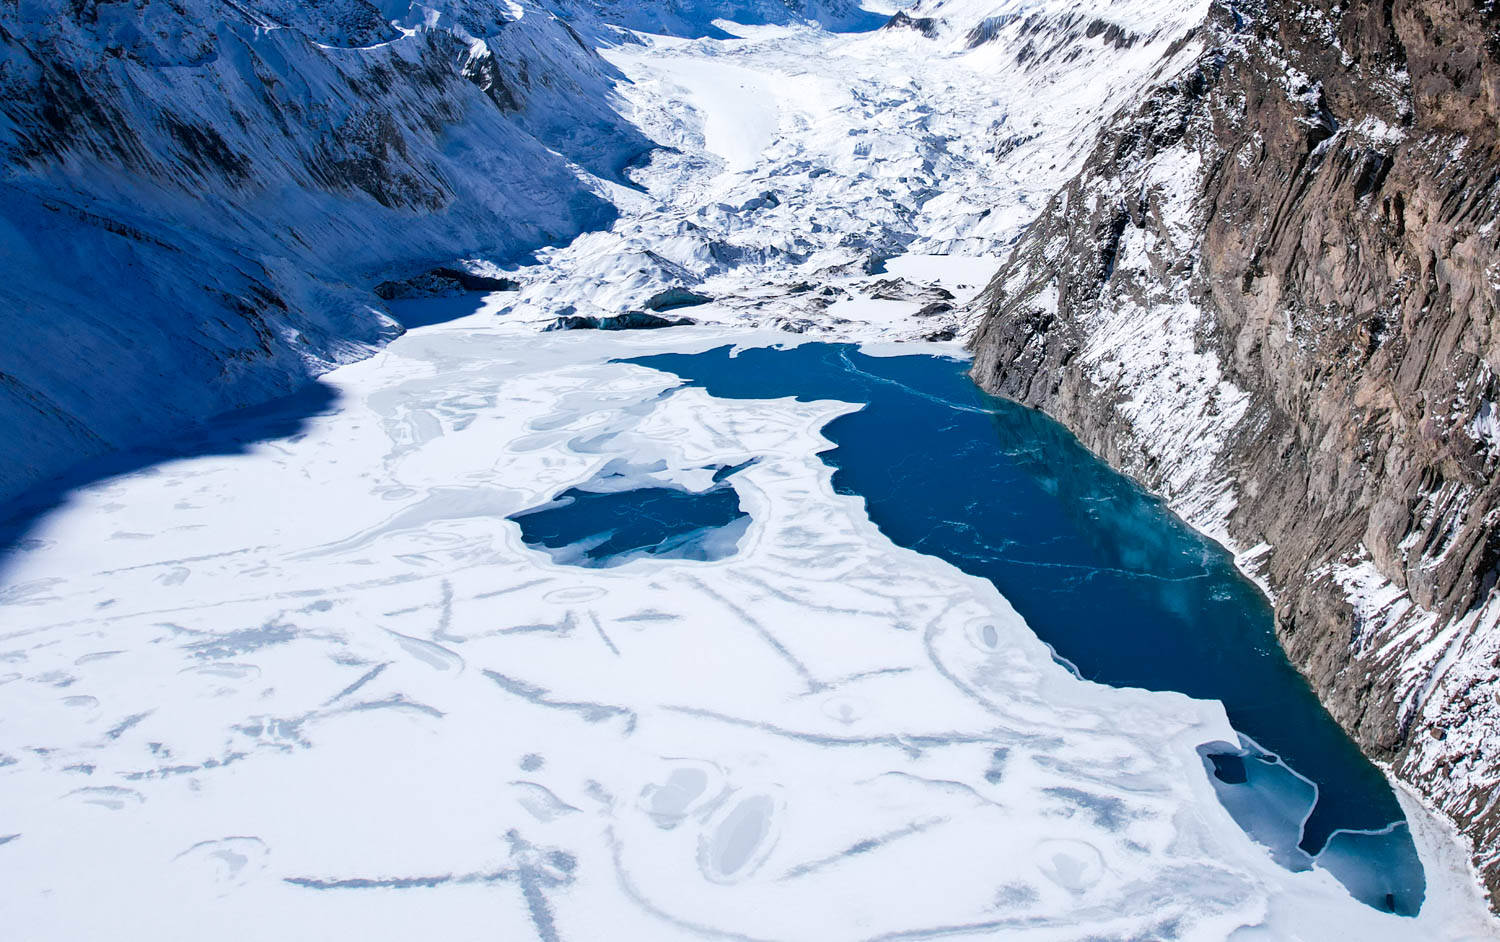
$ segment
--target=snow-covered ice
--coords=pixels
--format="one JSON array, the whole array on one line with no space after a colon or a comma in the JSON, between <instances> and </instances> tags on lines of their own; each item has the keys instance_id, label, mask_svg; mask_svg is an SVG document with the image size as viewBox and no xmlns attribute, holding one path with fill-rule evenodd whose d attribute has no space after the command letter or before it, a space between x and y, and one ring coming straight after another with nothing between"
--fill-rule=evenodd
<instances>
[{"instance_id":1,"label":"snow-covered ice","mask_svg":"<svg viewBox=\"0 0 1500 942\"><path fill-rule=\"evenodd\" d=\"M1233 736L1217 703L1084 683L1062 668L990 584L886 541L855 498L833 493L820 428L854 403L720 399L617 357L784 339L784 335L695 329L620 335L546 334L479 315L411 332L378 356L328 375L337 403L293 435L248 445L244 454L182 458L82 489L39 525L5 572L0 651L0 854L9 923L28 938L216 937L655 939L712 937L815 940L1001 934L1008 938L1128 937L1326 939L1336 930L1369 939L1452 938L1483 931L1482 907L1442 874L1463 859L1418 823L1433 888L1419 921L1383 915L1354 901L1327 872L1288 873L1244 834L1219 803L1194 747ZM616 468L700 489L715 468L746 466L728 477L751 521L731 555L712 561L642 558L608 569L565 566L524 544L512 515Z\"/></svg>"}]
</instances>

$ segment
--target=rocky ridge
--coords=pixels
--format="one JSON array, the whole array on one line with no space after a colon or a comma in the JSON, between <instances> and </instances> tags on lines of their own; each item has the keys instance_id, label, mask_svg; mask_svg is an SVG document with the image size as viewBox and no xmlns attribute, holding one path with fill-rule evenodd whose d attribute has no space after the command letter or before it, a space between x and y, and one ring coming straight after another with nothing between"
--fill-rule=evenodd
<instances>
[{"instance_id":1,"label":"rocky ridge","mask_svg":"<svg viewBox=\"0 0 1500 942\"><path fill-rule=\"evenodd\" d=\"M1117 115L1080 171L1029 228L977 304L974 374L984 387L1040 408L1067 423L1090 447L1165 496L1189 521L1225 541L1274 597L1279 637L1333 714L1363 746L1461 826L1493 899L1500 886L1500 469L1500 316L1500 123L1500 11L1481 0L1412 0L1354 6L1309 0L1218 0L1193 39L1204 47L1192 64Z\"/></svg>"}]
</instances>

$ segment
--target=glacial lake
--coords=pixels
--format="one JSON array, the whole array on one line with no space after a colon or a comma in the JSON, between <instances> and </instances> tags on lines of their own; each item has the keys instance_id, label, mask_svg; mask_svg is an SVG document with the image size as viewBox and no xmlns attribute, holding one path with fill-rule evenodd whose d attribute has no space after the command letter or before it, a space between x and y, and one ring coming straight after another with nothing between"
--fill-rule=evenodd
<instances>
[{"instance_id":1,"label":"glacial lake","mask_svg":"<svg viewBox=\"0 0 1500 942\"><path fill-rule=\"evenodd\" d=\"M1225 556L1039 414L978 393L961 363L914 344L885 359L829 343L731 353L719 344L781 343L783 334L700 330L527 337L480 318L411 332L378 356L333 372L307 395L232 415L169 448L116 458L16 525L0 607L7 630L0 708L27 721L0 738L0 842L21 927L93 919L79 934L106 937L119 921L174 938L186 913L210 926L327 920L373 939L389 926L495 924L506 937L587 938L601 924L622 938L870 939L950 936L1147 938L1260 936L1379 939L1484 937L1452 902L1460 871L1426 818L1406 823L1386 781L1341 734L1279 652L1262 599ZM126 910L90 906L107 889Z\"/></svg>"},{"instance_id":2,"label":"glacial lake","mask_svg":"<svg viewBox=\"0 0 1500 942\"><path fill-rule=\"evenodd\" d=\"M809 343L787 349L761 348L647 356L625 361L671 373L719 398L827 400L864 404L823 429L835 447L825 453L837 492L864 498L871 519L895 544L943 559L994 584L1068 669L1098 684L1175 691L1222 702L1242 742L1203 744L1203 768L1231 815L1282 865L1295 871L1323 866L1368 906L1403 914L1417 913L1425 891L1424 874L1392 787L1331 718L1276 644L1269 604L1221 547L1194 531L1143 490L1091 454L1062 426L1034 410L983 393L968 379L966 362L926 355L871 357L848 345ZM722 524L736 537L741 517L725 498L731 467L714 474L714 486L699 495L651 488L562 495L554 504L517 517L528 542L543 544L586 565L607 565L612 551L683 556L682 546L697 547L697 559L733 552L713 533Z\"/></svg>"}]
</instances>

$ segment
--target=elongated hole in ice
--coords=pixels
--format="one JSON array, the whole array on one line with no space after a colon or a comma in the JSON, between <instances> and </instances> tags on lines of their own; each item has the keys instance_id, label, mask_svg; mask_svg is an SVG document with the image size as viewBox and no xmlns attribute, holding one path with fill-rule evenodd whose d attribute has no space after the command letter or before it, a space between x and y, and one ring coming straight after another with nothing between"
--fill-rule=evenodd
<instances>
[{"instance_id":1,"label":"elongated hole in ice","mask_svg":"<svg viewBox=\"0 0 1500 942\"><path fill-rule=\"evenodd\" d=\"M546 550L557 562L591 568L611 567L644 557L709 561L733 556L749 523L749 515L742 510L738 495L729 478L744 466L717 468L710 488L695 492L667 482L620 487L624 476L613 468L595 481L565 491L546 504L511 516L521 527L523 541Z\"/></svg>"}]
</instances>

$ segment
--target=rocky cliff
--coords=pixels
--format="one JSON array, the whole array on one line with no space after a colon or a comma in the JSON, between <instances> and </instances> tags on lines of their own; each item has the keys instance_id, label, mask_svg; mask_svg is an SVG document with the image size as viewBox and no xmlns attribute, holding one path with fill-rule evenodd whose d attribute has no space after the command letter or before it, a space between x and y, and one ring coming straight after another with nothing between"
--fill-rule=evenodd
<instances>
[{"instance_id":1,"label":"rocky cliff","mask_svg":"<svg viewBox=\"0 0 1500 942\"><path fill-rule=\"evenodd\" d=\"M1021 239L981 299L974 375L988 389L1039 407L1064 421L1092 448L1167 497L1188 520L1224 540L1273 595L1280 639L1332 712L1370 754L1383 760L1468 833L1492 899L1500 888L1500 448L1500 227L1500 13L1490 0L1394 0L1360 5L1317 0L1218 0L1191 42L1202 48L1193 65L1117 116L1080 172Z\"/></svg>"}]
</instances>

